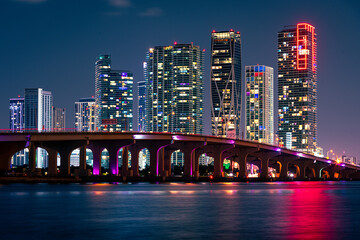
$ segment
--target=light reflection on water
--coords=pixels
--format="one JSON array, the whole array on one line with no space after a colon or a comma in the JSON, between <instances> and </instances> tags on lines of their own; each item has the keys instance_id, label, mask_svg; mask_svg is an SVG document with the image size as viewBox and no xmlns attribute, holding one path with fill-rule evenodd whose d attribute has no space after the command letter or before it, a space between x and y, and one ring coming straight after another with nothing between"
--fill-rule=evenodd
<instances>
[{"instance_id":1,"label":"light reflection on water","mask_svg":"<svg viewBox=\"0 0 360 240\"><path fill-rule=\"evenodd\" d=\"M72 184L62 185L34 184L30 185L20 184L0 185L0 227L1 239L37 239L41 238L62 239L77 238L104 239L192 239L197 238L220 239L348 239L356 236L360 222L360 182L277 182L275 183L223 183L213 184L209 183L189 184L178 183L158 184L139 183L135 184Z\"/></svg>"}]
</instances>

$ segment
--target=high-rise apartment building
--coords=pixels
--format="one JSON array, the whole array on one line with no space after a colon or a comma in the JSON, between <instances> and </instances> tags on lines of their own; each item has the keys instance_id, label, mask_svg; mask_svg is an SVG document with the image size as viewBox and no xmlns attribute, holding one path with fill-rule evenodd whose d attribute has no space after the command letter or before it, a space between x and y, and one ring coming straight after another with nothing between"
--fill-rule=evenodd
<instances>
[{"instance_id":1,"label":"high-rise apartment building","mask_svg":"<svg viewBox=\"0 0 360 240\"><path fill-rule=\"evenodd\" d=\"M44 91L43 89L39 88L26 88L25 91L25 127L26 131L40 131L38 132L47 131L52 131L52 123L53 112L52 114L53 106L53 100L52 93L48 91Z\"/></svg>"},{"instance_id":2,"label":"high-rise apartment building","mask_svg":"<svg viewBox=\"0 0 360 240\"><path fill-rule=\"evenodd\" d=\"M305 23L300 23L295 26L289 26L278 33L278 127L279 145L291 149L308 153L313 153L316 151L317 133L317 76L316 37L315 28L309 24Z\"/></svg>"},{"instance_id":3,"label":"high-rise apartment building","mask_svg":"<svg viewBox=\"0 0 360 240\"><path fill-rule=\"evenodd\" d=\"M59 108L53 107L53 131L59 132L64 131L65 131L66 126L65 121L66 117L65 112L66 111L65 108Z\"/></svg>"},{"instance_id":4,"label":"high-rise apartment building","mask_svg":"<svg viewBox=\"0 0 360 240\"><path fill-rule=\"evenodd\" d=\"M40 88L26 88L24 100L25 104L25 127L26 131L39 132L48 132L52 131L53 125L52 116L53 118L53 100L52 93L44 90ZM37 161L36 166L39 168L43 168L47 167L47 154L45 150L38 148L37 151Z\"/></svg>"},{"instance_id":5,"label":"high-rise apartment building","mask_svg":"<svg viewBox=\"0 0 360 240\"><path fill-rule=\"evenodd\" d=\"M96 126L97 130L106 131L132 131L133 112L133 74L128 71L119 71L111 70L111 55L100 55L97 59L95 65L95 97L96 107L95 116Z\"/></svg>"},{"instance_id":6,"label":"high-rise apartment building","mask_svg":"<svg viewBox=\"0 0 360 240\"><path fill-rule=\"evenodd\" d=\"M138 83L138 130L139 132L143 132L146 131L146 114L145 110L146 96L146 85L145 81L141 81L139 82Z\"/></svg>"},{"instance_id":7,"label":"high-rise apartment building","mask_svg":"<svg viewBox=\"0 0 360 240\"><path fill-rule=\"evenodd\" d=\"M274 106L273 101L274 92L273 68L262 65L254 65L252 66L245 66L245 110L246 132L246 139L252 141L274 145Z\"/></svg>"},{"instance_id":8,"label":"high-rise apartment building","mask_svg":"<svg viewBox=\"0 0 360 240\"><path fill-rule=\"evenodd\" d=\"M180 44L174 43L174 46L162 46L150 48L147 54L144 66L144 71L146 86L146 115L147 121L146 130L152 132L178 132L202 134L203 128L202 124L203 106L203 52L199 47L192 44Z\"/></svg>"},{"instance_id":9,"label":"high-rise apartment building","mask_svg":"<svg viewBox=\"0 0 360 240\"><path fill-rule=\"evenodd\" d=\"M10 101L10 108L9 106L10 114L10 128L11 132L23 132L25 127L24 118L24 99L23 97L19 97L17 98L11 98Z\"/></svg>"},{"instance_id":10,"label":"high-rise apartment building","mask_svg":"<svg viewBox=\"0 0 360 240\"><path fill-rule=\"evenodd\" d=\"M82 132L91 132L96 130L95 125L95 98L82 98L78 100L80 101L75 102L75 127L77 131Z\"/></svg>"},{"instance_id":11,"label":"high-rise apartment building","mask_svg":"<svg viewBox=\"0 0 360 240\"><path fill-rule=\"evenodd\" d=\"M211 35L211 71L210 75L211 79L211 108L212 130L212 134L216 136L230 137L235 138L240 138L241 102L241 43L240 32L231 31L223 31L219 32L213 31Z\"/></svg>"},{"instance_id":12,"label":"high-rise apartment building","mask_svg":"<svg viewBox=\"0 0 360 240\"><path fill-rule=\"evenodd\" d=\"M10 122L9 128L11 132L24 132L25 128L24 117L24 98L19 96L20 97L15 98L11 98L10 101L9 113L10 119L9 124ZM13 155L11 163L14 166L21 166L25 164L27 164L25 154L26 156L27 152L28 151L22 150Z\"/></svg>"}]
</instances>

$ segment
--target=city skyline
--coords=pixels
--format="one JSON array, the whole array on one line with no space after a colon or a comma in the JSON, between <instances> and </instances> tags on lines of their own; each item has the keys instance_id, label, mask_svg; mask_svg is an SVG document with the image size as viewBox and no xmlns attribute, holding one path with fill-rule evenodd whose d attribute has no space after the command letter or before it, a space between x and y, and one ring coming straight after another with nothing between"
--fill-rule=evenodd
<instances>
[{"instance_id":1,"label":"city skyline","mask_svg":"<svg viewBox=\"0 0 360 240\"><path fill-rule=\"evenodd\" d=\"M318 122L318 144L328 150L331 148L335 149L339 153L345 150L348 154L358 156L356 148L356 136L358 136L357 129L353 130L357 117L356 99L351 101L356 94L350 93L357 87L348 89L348 84L339 84L338 82L345 81L349 81L356 85L356 83L350 75L346 73L342 75L336 74L335 66L341 68L342 62L336 61L342 57L331 60L330 56L339 50L336 48L328 48L333 44L340 47L340 45L345 40L332 42L333 40L328 27L325 26L320 17L315 14L304 14L300 7L295 17L284 16L281 20L275 19L273 24L263 24L269 28L261 34L267 36L271 36L273 42L258 40L257 44L250 45L251 38L257 38L256 30L251 31L239 21L227 20L218 25L210 24L212 23L203 24L204 28L199 30L199 35L194 34L194 29L190 29L186 32L183 28L177 35L173 31L170 39L157 40L151 37L149 42L145 39L141 39L143 45L157 45L174 40L178 40L178 42L190 42L192 41L206 49L205 58L206 67L205 70L205 94L209 86L208 82L209 76L209 32L213 30L239 29L242 35L242 39L245 43L242 49L244 53L244 62L243 66L251 64L264 64L271 67L276 68L276 62L273 60L269 61L269 56L274 59L276 58L276 33L280 31L284 25L291 25L301 22L308 22L317 28L319 40L319 53L318 57L319 61L319 83L318 90L319 102L318 107L319 111ZM27 74L30 70L24 67L24 60L26 55L18 57L20 62L18 68L23 72L27 75L27 81L23 88L16 90L10 85L15 83L16 87L22 84L18 73L11 75L12 83L9 83L6 94L2 94L7 98L1 100L1 107L5 103L7 108L8 99L22 93L24 87L41 87L49 90L53 92L56 106L62 106L69 110L68 116L72 116L73 108L73 104L78 98L95 95L83 84L93 86L93 78L87 78L93 74L93 70L89 67L84 68L84 65L92 66L94 58L99 54L104 53L108 53L119 58L113 65L115 69L128 69L134 72L134 76L135 82L142 80L142 56L135 54L135 58L138 58L137 63L128 65L124 61L129 57L133 63L135 62L129 54L124 54L116 50L112 51L111 44L101 51L97 48L96 53L86 57L86 62L82 63L77 60L77 64L82 67L82 75L80 83L84 86L79 92L76 88L76 83L70 80L62 79L60 87L59 81L53 80L41 80L44 76L38 76L34 78L35 75ZM56 1L44 1L44 3L25 5L29 8L44 8L52 4L56 4ZM54 69L60 69L60 65L51 63L46 65L48 68L45 73L51 72L55 75ZM7 128L5 124L9 119L5 118L0 120L1 128ZM345 59L346 65L351 68L351 54L346 56L350 59ZM71 118L68 118L67 127L73 127L73 122ZM20 8L22 3L8 3ZM341 51L346 52L347 46L341 45ZM349 10L349 3L345 4L341 6ZM44 74L46 79L55 77L47 74ZM209 112L206 112L204 119L209 118ZM144 53L144 47L141 47L138 51ZM359 16L353 13L352 18L359 18ZM265 54L265 58L259 57L260 53ZM35 62L39 62L38 56L35 56ZM58 83L51 88L51 82ZM190 37L185 35L190 33L195 35ZM205 103L205 111L207 111L208 103ZM343 34L347 27L344 23L345 28L342 28ZM54 79L58 79L64 74L60 72L59 77ZM353 39L346 38L345 43ZM330 10L334 11L336 3ZM320 15L324 16L324 12L320 11ZM116 18L121 18L121 16L110 16ZM75 76L79 76L73 68ZM205 133L209 133L209 129L205 129ZM154 16L150 21L156 21ZM327 48L334 50L326 52ZM356 45L352 45L352 49L357 47ZM158 15L157 20L163 17ZM331 21L330 17L324 18ZM40 48L35 44L35 49ZM165 9L162 15L166 15ZM141 43L137 39L136 44ZM75 90L80 94L74 94ZM71 100L71 105L69 106L69 100ZM248 3L244 5L250 7ZM260 25L259 29L264 29ZM64 91L64 89L69 89L69 91ZM319 6L319 3L314 6ZM251 55L251 52L256 53ZM341 126L339 122L343 123Z\"/></svg>"}]
</instances>

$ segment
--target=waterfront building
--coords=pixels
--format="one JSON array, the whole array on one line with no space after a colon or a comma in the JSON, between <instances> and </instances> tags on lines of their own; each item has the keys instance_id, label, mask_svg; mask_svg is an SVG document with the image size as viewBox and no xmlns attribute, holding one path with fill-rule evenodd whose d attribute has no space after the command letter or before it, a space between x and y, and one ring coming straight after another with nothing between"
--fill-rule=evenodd
<instances>
[{"instance_id":1,"label":"waterfront building","mask_svg":"<svg viewBox=\"0 0 360 240\"><path fill-rule=\"evenodd\" d=\"M273 97L274 95L273 91L274 85L273 74L273 68L263 65L245 66L245 109L246 131L246 139L252 141L274 145L274 101Z\"/></svg>"},{"instance_id":2,"label":"waterfront building","mask_svg":"<svg viewBox=\"0 0 360 240\"><path fill-rule=\"evenodd\" d=\"M111 55L100 55L97 59L95 65L95 101L96 105L95 116L96 129L102 131L132 131L133 129L132 123L133 119L133 74L129 71L120 71L111 69Z\"/></svg>"},{"instance_id":3,"label":"waterfront building","mask_svg":"<svg viewBox=\"0 0 360 240\"><path fill-rule=\"evenodd\" d=\"M146 99L146 86L145 81L141 81L139 82L138 83L138 131L141 132L145 132L146 130L145 125L146 127L146 113L145 109Z\"/></svg>"},{"instance_id":4,"label":"waterfront building","mask_svg":"<svg viewBox=\"0 0 360 240\"><path fill-rule=\"evenodd\" d=\"M24 98L19 96L19 97L10 99L10 108L9 106L10 114L10 131L13 132L23 132L25 127L24 120Z\"/></svg>"},{"instance_id":5,"label":"waterfront building","mask_svg":"<svg viewBox=\"0 0 360 240\"><path fill-rule=\"evenodd\" d=\"M278 127L279 145L287 148L312 154L316 152L317 134L317 58L316 53L317 49L315 28L311 25L306 23L300 23L295 26L288 26L278 33Z\"/></svg>"},{"instance_id":6,"label":"waterfront building","mask_svg":"<svg viewBox=\"0 0 360 240\"><path fill-rule=\"evenodd\" d=\"M58 132L65 131L66 126L65 123L65 108L59 108L53 107L53 131Z\"/></svg>"},{"instance_id":7,"label":"waterfront building","mask_svg":"<svg viewBox=\"0 0 360 240\"><path fill-rule=\"evenodd\" d=\"M146 105L146 111L147 123L146 130L150 132L177 132L202 134L203 128L202 122L203 108L203 52L199 47L192 44L180 44L174 43L174 46L162 46L150 48L147 54L144 66L144 71L146 86L146 94L147 98Z\"/></svg>"},{"instance_id":8,"label":"waterfront building","mask_svg":"<svg viewBox=\"0 0 360 240\"><path fill-rule=\"evenodd\" d=\"M16 98L12 98L8 101L10 101L9 111L10 121L9 120L10 125L9 127L10 131L14 133L17 132L24 132L25 125L24 120L24 98L20 96ZM21 166L25 164L27 164L25 150L24 150L17 152L13 157L11 162L12 166Z\"/></svg>"},{"instance_id":9,"label":"waterfront building","mask_svg":"<svg viewBox=\"0 0 360 240\"><path fill-rule=\"evenodd\" d=\"M147 121L146 122L146 131L153 132L178 132L185 133L202 134L203 130L203 124L202 120L203 112L203 75L204 67L203 62L204 50L201 50L199 46L195 46L192 44L179 44L175 42L172 46L159 46L149 49L146 56L146 61L144 64L144 73L146 88L146 98L145 109ZM181 152L177 152L172 155L172 163L183 165L183 156Z\"/></svg>"},{"instance_id":10,"label":"waterfront building","mask_svg":"<svg viewBox=\"0 0 360 240\"><path fill-rule=\"evenodd\" d=\"M240 32L236 32L233 30L228 31L223 31L219 32L213 31L211 35L211 70L210 74L211 86L211 108L212 134L215 136L219 136L235 138L240 138L241 102L241 77L241 43Z\"/></svg>"},{"instance_id":11,"label":"waterfront building","mask_svg":"<svg viewBox=\"0 0 360 240\"><path fill-rule=\"evenodd\" d=\"M75 125L76 131L83 132L91 132L96 130L95 125L95 98L82 98L75 102Z\"/></svg>"},{"instance_id":12,"label":"waterfront building","mask_svg":"<svg viewBox=\"0 0 360 240\"><path fill-rule=\"evenodd\" d=\"M24 104L25 102L25 130L33 132L48 132L52 131L52 127L53 121L52 122L53 112L52 114L53 106L53 97L51 91L45 91L41 88L26 88L25 91ZM47 168L47 153L44 149L38 148L37 151L37 162L36 164L37 168Z\"/></svg>"}]
</instances>

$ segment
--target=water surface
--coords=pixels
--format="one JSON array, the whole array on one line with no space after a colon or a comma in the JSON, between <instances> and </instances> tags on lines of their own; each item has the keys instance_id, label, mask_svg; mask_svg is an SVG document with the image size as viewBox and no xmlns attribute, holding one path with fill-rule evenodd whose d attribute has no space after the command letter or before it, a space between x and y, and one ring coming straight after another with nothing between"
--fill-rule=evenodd
<instances>
[{"instance_id":1,"label":"water surface","mask_svg":"<svg viewBox=\"0 0 360 240\"><path fill-rule=\"evenodd\" d=\"M360 182L279 182L277 183L202 183L194 184L176 183L154 184L147 183L123 184L17 184L0 185L0 239L199 239L356 239L360 226Z\"/></svg>"}]
</instances>

